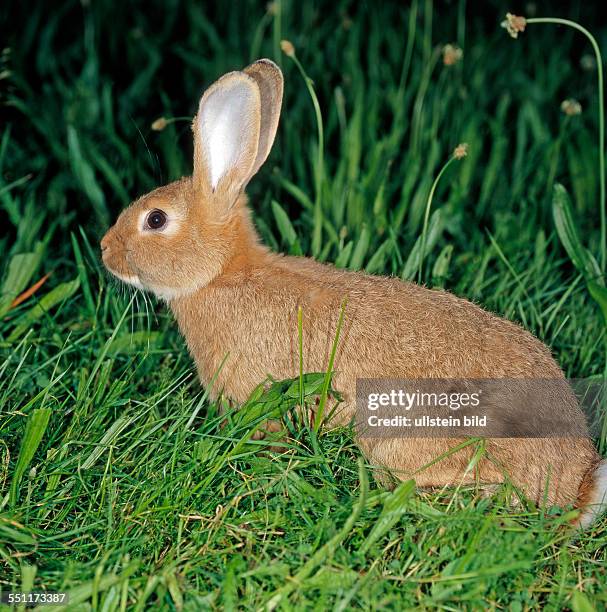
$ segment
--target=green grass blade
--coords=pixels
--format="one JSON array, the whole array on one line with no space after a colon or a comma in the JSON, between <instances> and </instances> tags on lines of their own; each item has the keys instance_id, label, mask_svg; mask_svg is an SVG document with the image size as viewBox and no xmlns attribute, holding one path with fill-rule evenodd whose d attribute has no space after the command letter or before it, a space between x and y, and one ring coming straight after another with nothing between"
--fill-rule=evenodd
<instances>
[{"instance_id":1,"label":"green grass blade","mask_svg":"<svg viewBox=\"0 0 607 612\"><path fill-rule=\"evenodd\" d=\"M276 200L272 200L272 208L275 220L281 236L283 240L294 254L298 255L302 255L297 235L286 212Z\"/></svg>"},{"instance_id":2,"label":"green grass blade","mask_svg":"<svg viewBox=\"0 0 607 612\"><path fill-rule=\"evenodd\" d=\"M27 253L17 254L12 257L9 263L7 273L2 285L0 293L0 318L4 316L10 308L12 302L20 293L26 289L36 271L39 267L44 250L43 242L38 242L35 251Z\"/></svg>"},{"instance_id":3,"label":"green grass blade","mask_svg":"<svg viewBox=\"0 0 607 612\"><path fill-rule=\"evenodd\" d=\"M382 511L375 523L372 529L359 549L360 555L365 555L373 545L391 529L393 528L400 519L408 510L407 501L414 494L416 485L414 480L408 480L399 484L385 501Z\"/></svg>"},{"instance_id":4,"label":"green grass blade","mask_svg":"<svg viewBox=\"0 0 607 612\"><path fill-rule=\"evenodd\" d=\"M21 317L18 324L8 337L9 342L13 342L29 329L34 322L46 315L52 308L73 296L80 286L80 279L77 278L72 281L66 282L59 285L53 289L39 300L38 304L34 306Z\"/></svg>"},{"instance_id":5,"label":"green grass blade","mask_svg":"<svg viewBox=\"0 0 607 612\"><path fill-rule=\"evenodd\" d=\"M562 244L575 267L587 279L597 282L601 282L601 271L596 261L582 244L572 213L570 198L565 188L560 184L555 184L553 191L553 216L556 229Z\"/></svg>"},{"instance_id":6,"label":"green grass blade","mask_svg":"<svg viewBox=\"0 0 607 612\"><path fill-rule=\"evenodd\" d=\"M25 472L30 464L47 428L51 414L51 410L47 408L40 408L33 411L28 418L11 484L10 495L10 503L13 507L17 503L20 482Z\"/></svg>"}]
</instances>

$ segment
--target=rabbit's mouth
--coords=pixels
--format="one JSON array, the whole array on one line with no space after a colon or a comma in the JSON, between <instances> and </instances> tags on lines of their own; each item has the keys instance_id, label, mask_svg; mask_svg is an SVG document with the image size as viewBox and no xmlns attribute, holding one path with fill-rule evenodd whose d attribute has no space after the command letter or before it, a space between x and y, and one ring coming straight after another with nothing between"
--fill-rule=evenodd
<instances>
[{"instance_id":1,"label":"rabbit's mouth","mask_svg":"<svg viewBox=\"0 0 607 612\"><path fill-rule=\"evenodd\" d=\"M121 274L113 270L109 271L120 280L141 290L146 289L137 275L129 275Z\"/></svg>"},{"instance_id":2,"label":"rabbit's mouth","mask_svg":"<svg viewBox=\"0 0 607 612\"><path fill-rule=\"evenodd\" d=\"M142 291L150 291L159 298L168 301L180 296L183 292L179 290L165 287L158 287L148 283L144 284L141 280L139 275L130 273L122 273L117 271L104 262L110 273L121 281Z\"/></svg>"}]
</instances>

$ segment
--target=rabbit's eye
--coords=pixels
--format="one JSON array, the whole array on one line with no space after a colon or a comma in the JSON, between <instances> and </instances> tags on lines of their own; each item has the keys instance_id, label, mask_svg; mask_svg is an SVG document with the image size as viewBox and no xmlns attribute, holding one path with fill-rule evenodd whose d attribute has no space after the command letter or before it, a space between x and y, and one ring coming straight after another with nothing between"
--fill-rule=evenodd
<instances>
[{"instance_id":1,"label":"rabbit's eye","mask_svg":"<svg viewBox=\"0 0 607 612\"><path fill-rule=\"evenodd\" d=\"M150 212L146 219L146 224L149 229L156 230L161 229L165 226L167 222L167 218L166 214L161 210L156 209Z\"/></svg>"}]
</instances>

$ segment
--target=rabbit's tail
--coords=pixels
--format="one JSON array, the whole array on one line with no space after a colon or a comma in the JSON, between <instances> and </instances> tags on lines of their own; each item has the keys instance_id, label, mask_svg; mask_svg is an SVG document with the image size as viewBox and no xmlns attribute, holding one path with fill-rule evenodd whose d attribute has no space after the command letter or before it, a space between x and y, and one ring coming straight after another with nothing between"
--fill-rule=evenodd
<instances>
[{"instance_id":1,"label":"rabbit's tail","mask_svg":"<svg viewBox=\"0 0 607 612\"><path fill-rule=\"evenodd\" d=\"M607 460L602 460L587 472L580 486L578 497L578 507L583 510L578 519L578 526L583 529L589 527L607 508Z\"/></svg>"}]
</instances>

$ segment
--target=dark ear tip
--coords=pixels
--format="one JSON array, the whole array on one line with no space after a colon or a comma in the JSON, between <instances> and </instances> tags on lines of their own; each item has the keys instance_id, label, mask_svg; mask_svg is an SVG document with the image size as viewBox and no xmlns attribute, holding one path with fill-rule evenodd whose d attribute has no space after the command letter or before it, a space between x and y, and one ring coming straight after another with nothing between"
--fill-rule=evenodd
<instances>
[{"instance_id":1,"label":"dark ear tip","mask_svg":"<svg viewBox=\"0 0 607 612\"><path fill-rule=\"evenodd\" d=\"M255 61L254 64L264 64L280 70L280 69L276 63L272 60L268 58L259 58L261 59Z\"/></svg>"},{"instance_id":2,"label":"dark ear tip","mask_svg":"<svg viewBox=\"0 0 607 612\"><path fill-rule=\"evenodd\" d=\"M282 72L278 65L273 61L267 58L262 58L257 60L244 69L245 72L249 70L255 70L259 68L263 70L270 70L274 72L282 78Z\"/></svg>"}]
</instances>

